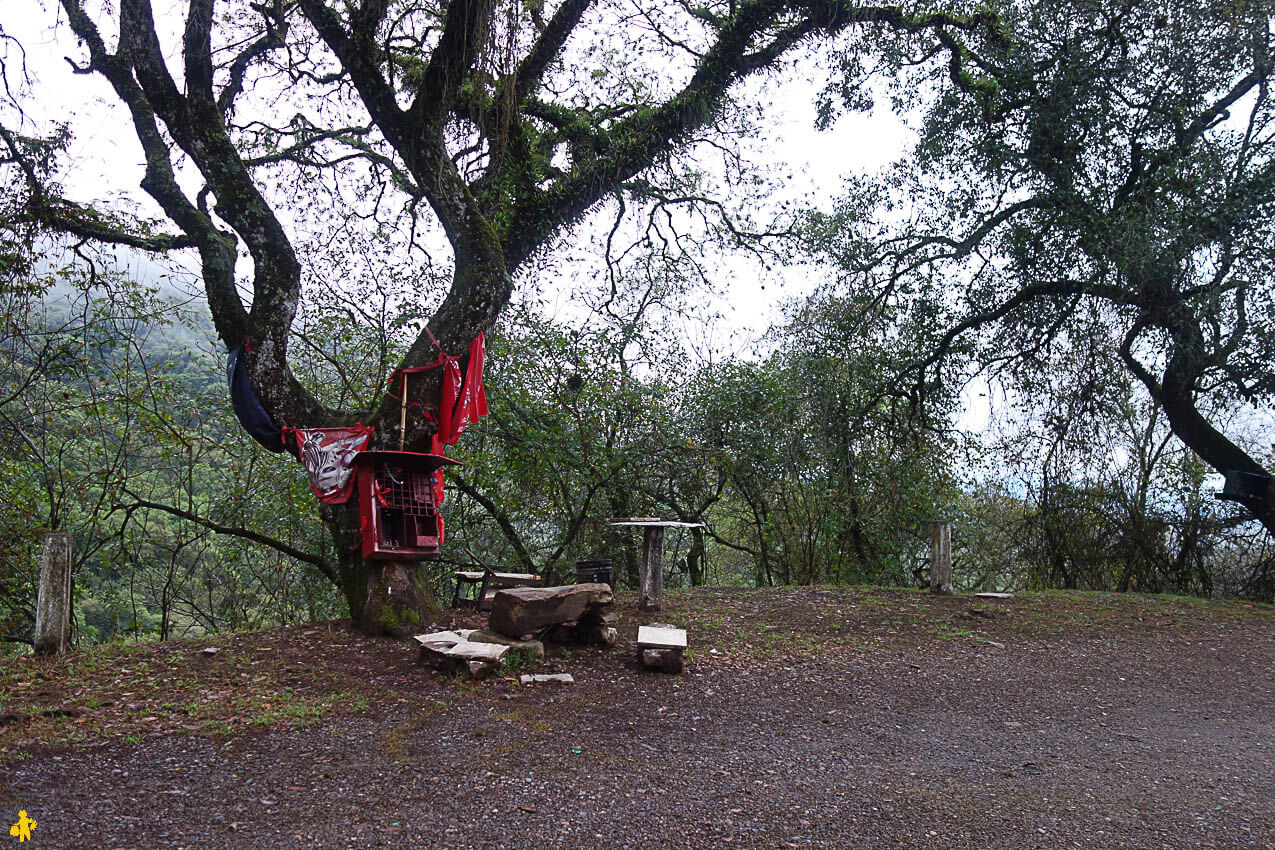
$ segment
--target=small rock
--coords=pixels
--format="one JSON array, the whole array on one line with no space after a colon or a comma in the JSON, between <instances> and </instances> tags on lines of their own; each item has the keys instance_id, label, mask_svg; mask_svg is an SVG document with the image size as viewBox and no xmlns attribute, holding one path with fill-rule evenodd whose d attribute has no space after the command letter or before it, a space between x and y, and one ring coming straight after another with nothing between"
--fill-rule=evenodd
<instances>
[{"instance_id":1,"label":"small rock","mask_svg":"<svg viewBox=\"0 0 1275 850\"><path fill-rule=\"evenodd\" d=\"M218 647L206 647L202 650L202 654L206 656L211 656L216 654L220 651Z\"/></svg>"},{"instance_id":2,"label":"small rock","mask_svg":"<svg viewBox=\"0 0 1275 850\"><path fill-rule=\"evenodd\" d=\"M469 674L476 679L484 679L489 678L494 675L497 669L498 663L494 661L484 660L470 660L466 661Z\"/></svg>"},{"instance_id":3,"label":"small rock","mask_svg":"<svg viewBox=\"0 0 1275 850\"><path fill-rule=\"evenodd\" d=\"M525 685L553 683L574 684L575 681L572 675L568 673L560 673L556 674L524 674L520 676L520 684Z\"/></svg>"}]
</instances>

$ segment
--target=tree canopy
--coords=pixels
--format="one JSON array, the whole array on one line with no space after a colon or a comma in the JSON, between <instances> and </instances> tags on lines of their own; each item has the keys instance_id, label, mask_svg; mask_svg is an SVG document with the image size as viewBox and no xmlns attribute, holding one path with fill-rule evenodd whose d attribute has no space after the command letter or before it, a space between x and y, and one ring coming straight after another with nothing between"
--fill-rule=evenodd
<instances>
[{"instance_id":1,"label":"tree canopy","mask_svg":"<svg viewBox=\"0 0 1275 850\"><path fill-rule=\"evenodd\" d=\"M874 298L923 297L943 307L945 331L918 365L921 385L955 355L972 355L983 364L1003 364L1023 380L1051 367L1051 354L1071 338L1110 340L1110 350L1163 411L1174 434L1216 471L1251 473L1270 483L1267 448L1230 437L1208 409L1234 409L1232 402L1268 405L1275 393L1275 288L1272 284L1275 236L1275 114L1269 92L1273 45L1268 2L1207 6L1173 1L1133 3L1095 1L1072 4L1009 2L994 7L1006 38L955 53L948 69L910 65L912 53L901 54L898 100L924 108L920 145L884 180L866 179L827 226L840 233L838 260ZM1275 534L1275 492L1241 500L1269 531ZM1113 373L1109 368L1090 371L1070 392L1092 398Z\"/></svg>"},{"instance_id":2,"label":"tree canopy","mask_svg":"<svg viewBox=\"0 0 1275 850\"><path fill-rule=\"evenodd\" d=\"M112 354L106 340L146 340L190 311L107 273L92 245L193 259L219 348L240 349L257 393L277 423L302 427L372 424L376 446L428 450L437 385L413 381L406 427L384 381L395 368L426 365L489 333L493 416L455 450L468 466L448 480L451 533L495 559L562 578L572 557L594 557L623 545L598 517L656 512L710 525L676 542L672 563L689 582L912 581L923 561L926 524L941 514L969 524L971 539L958 545L963 586L1131 587L1271 595L1275 565L1202 491L1204 466L1265 475L1271 452L1241 426L1274 392L1269 4L1199 9L1175 0L1058 5L1021 0L957 8L784 0L644 3L564 0L556 5L488 0L61 1L48 21L75 72L126 116L143 195L83 194L65 160L70 144L96 127L35 125L23 113L38 92L18 84L25 51L0 24L0 259L13 363L0 377L0 430L30 511L3 517L8 527L74 525L89 536L97 592L142 580L166 636L175 613L213 628L261 621L253 593L278 600L282 618L323 608L312 586L286 580L304 564L342 590L352 613L369 630L424 615L428 575L398 585L360 555L355 505L321 507L329 538L316 535L302 478L229 434L216 358L135 343ZM789 85L795 56L815 57L831 78L816 107L825 124L884 95L919 127L918 143L890 171L853 177L838 204L778 228L752 224L770 175L738 152L766 115L756 84ZM811 270L824 284L788 308L753 357L693 357L662 328L688 280L713 275L698 248L711 239ZM977 370L1001 378L1021 419L990 437L983 454L955 428L965 379ZM70 300L83 315L73 322L50 306L43 255L51 235L88 270ZM583 324L539 313L513 296L561 280L598 288ZM588 282L563 267L595 248L602 274ZM1 601L19 607L27 575L0 576ZM1271 493L1244 503L1271 530ZM260 543L282 554L265 569L244 554ZM700 233L684 243L679 229L693 215ZM30 562L29 530L13 556ZM78 411L60 422L59 398Z\"/></svg>"}]
</instances>

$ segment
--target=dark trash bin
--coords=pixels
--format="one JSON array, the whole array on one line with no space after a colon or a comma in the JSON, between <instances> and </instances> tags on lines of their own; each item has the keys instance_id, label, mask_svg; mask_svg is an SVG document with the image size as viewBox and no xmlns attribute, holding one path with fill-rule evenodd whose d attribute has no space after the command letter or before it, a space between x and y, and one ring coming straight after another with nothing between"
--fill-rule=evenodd
<instances>
[{"instance_id":1,"label":"dark trash bin","mask_svg":"<svg viewBox=\"0 0 1275 850\"><path fill-rule=\"evenodd\" d=\"M576 562L577 584L590 583L602 583L612 585L613 559L596 559L594 560L581 560Z\"/></svg>"}]
</instances>

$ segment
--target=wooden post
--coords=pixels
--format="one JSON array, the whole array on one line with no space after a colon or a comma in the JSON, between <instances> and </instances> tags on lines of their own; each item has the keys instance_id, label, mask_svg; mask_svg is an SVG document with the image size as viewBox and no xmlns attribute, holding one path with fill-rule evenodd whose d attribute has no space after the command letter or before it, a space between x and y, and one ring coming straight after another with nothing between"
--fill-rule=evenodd
<instances>
[{"instance_id":1,"label":"wooden post","mask_svg":"<svg viewBox=\"0 0 1275 850\"><path fill-rule=\"evenodd\" d=\"M400 409L400 428L399 451L403 451L405 442L406 413L407 407L408 377L405 371L403 375L402 395Z\"/></svg>"},{"instance_id":2,"label":"wooden post","mask_svg":"<svg viewBox=\"0 0 1275 850\"><path fill-rule=\"evenodd\" d=\"M660 611L662 603L663 563L663 548L664 528L659 526L648 526L644 529L643 542L643 554L641 567L639 608L645 611Z\"/></svg>"},{"instance_id":3,"label":"wooden post","mask_svg":"<svg viewBox=\"0 0 1275 850\"><path fill-rule=\"evenodd\" d=\"M930 589L932 593L948 595L953 594L951 542L951 521L934 521L932 528L932 561L930 577Z\"/></svg>"},{"instance_id":4,"label":"wooden post","mask_svg":"<svg viewBox=\"0 0 1275 850\"><path fill-rule=\"evenodd\" d=\"M38 593L35 622L34 653L41 655L60 654L69 648L71 632L72 538L69 533L46 533Z\"/></svg>"}]
</instances>

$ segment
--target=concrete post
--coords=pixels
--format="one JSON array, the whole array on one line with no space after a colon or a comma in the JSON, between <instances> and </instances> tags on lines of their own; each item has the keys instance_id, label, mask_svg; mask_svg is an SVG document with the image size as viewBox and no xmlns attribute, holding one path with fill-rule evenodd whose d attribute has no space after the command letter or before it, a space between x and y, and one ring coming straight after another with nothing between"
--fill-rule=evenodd
<instances>
[{"instance_id":1,"label":"concrete post","mask_svg":"<svg viewBox=\"0 0 1275 850\"><path fill-rule=\"evenodd\" d=\"M72 539L71 534L54 532L46 534L37 601L34 641L34 652L39 655L60 654L69 648L71 633Z\"/></svg>"},{"instance_id":2,"label":"concrete post","mask_svg":"<svg viewBox=\"0 0 1275 850\"><path fill-rule=\"evenodd\" d=\"M664 527L649 526L644 529L642 561L641 567L639 608L644 611L660 611L662 603L663 567L663 549Z\"/></svg>"},{"instance_id":3,"label":"concrete post","mask_svg":"<svg viewBox=\"0 0 1275 850\"><path fill-rule=\"evenodd\" d=\"M949 595L953 593L951 538L951 521L935 521L932 528L932 562L930 576L930 589L933 594Z\"/></svg>"}]
</instances>

